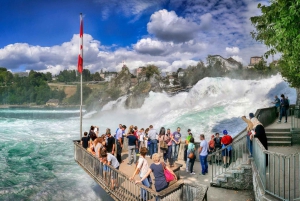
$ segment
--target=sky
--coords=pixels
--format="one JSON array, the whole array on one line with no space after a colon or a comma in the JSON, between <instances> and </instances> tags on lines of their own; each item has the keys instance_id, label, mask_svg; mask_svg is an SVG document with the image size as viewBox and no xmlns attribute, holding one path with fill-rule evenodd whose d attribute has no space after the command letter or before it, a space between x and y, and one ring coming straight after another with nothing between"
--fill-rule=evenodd
<instances>
[{"instance_id":1,"label":"sky","mask_svg":"<svg viewBox=\"0 0 300 201\"><path fill-rule=\"evenodd\" d=\"M83 51L84 67L92 72L101 71L119 71L125 62L131 71L141 66L153 64L161 68L163 72L172 71L194 65L201 61L206 62L207 55L220 55L226 58L232 57L246 66L249 62L251 56L262 56L267 50L266 46L253 40L250 34L254 29L249 18L261 14L257 7L258 3L267 4L267 0L258 1L254 0L108 0L4 0L0 0L0 10L1 14L0 23L0 66L5 67L13 72L27 71L32 70L57 74L62 70L77 69L77 61L79 50L79 13L83 13L84 33L84 42Z\"/></svg>"}]
</instances>

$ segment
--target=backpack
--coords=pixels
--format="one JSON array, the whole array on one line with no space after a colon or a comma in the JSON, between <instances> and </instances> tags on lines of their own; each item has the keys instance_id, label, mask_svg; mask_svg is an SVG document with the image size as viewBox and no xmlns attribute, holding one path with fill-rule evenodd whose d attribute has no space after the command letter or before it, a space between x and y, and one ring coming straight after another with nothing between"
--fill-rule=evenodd
<instances>
[{"instance_id":1,"label":"backpack","mask_svg":"<svg viewBox=\"0 0 300 201\"><path fill-rule=\"evenodd\" d=\"M289 109L289 103L288 99L285 99L284 105L286 109Z\"/></svg>"}]
</instances>

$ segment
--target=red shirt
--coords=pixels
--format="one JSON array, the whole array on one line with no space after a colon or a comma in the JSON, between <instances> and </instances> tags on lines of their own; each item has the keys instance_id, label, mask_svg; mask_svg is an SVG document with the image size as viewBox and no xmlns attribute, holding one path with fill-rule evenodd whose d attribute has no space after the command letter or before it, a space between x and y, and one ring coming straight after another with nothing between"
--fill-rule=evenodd
<instances>
[{"instance_id":1,"label":"red shirt","mask_svg":"<svg viewBox=\"0 0 300 201\"><path fill-rule=\"evenodd\" d=\"M231 136L229 135L224 135L221 140L221 143L227 145L231 143L232 143L233 140Z\"/></svg>"}]
</instances>

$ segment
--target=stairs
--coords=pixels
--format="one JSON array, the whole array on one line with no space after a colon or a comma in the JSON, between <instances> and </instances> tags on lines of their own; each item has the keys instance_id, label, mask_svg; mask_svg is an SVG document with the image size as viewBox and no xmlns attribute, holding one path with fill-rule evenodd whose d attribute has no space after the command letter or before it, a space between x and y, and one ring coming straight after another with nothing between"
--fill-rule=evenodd
<instances>
[{"instance_id":1,"label":"stairs","mask_svg":"<svg viewBox=\"0 0 300 201\"><path fill-rule=\"evenodd\" d=\"M239 190L246 190L253 189L252 178L252 166L248 164L242 164L238 166L226 171L222 174L214 178L211 182L211 186L216 187Z\"/></svg>"},{"instance_id":2,"label":"stairs","mask_svg":"<svg viewBox=\"0 0 300 201\"><path fill-rule=\"evenodd\" d=\"M268 142L268 146L291 146L292 144L292 135L290 131L290 129L276 129L266 128L265 130Z\"/></svg>"}]
</instances>

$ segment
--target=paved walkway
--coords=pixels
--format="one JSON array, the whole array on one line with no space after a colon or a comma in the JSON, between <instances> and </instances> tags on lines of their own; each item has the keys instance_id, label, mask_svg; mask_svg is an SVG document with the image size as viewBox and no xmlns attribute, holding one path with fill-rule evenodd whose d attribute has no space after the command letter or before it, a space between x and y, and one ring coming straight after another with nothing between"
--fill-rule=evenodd
<instances>
[{"instance_id":1,"label":"paved walkway","mask_svg":"<svg viewBox=\"0 0 300 201\"><path fill-rule=\"evenodd\" d=\"M226 201L254 201L254 196L253 191L249 190L242 191L236 190L230 190L221 188L211 187L210 186L211 176L210 171L211 173L211 165L209 165L209 174L205 175L206 176L199 175L199 174L201 170L200 163L199 161L195 161L194 168L195 175L191 175L185 171L185 166L184 161L178 161L176 162L183 165L183 166L180 171L180 179L184 179L186 183L195 183L207 185L209 187L208 192L208 200L211 201L219 200ZM120 166L120 170L129 176L132 176L133 172L134 172L135 166L134 164L130 165L127 165L128 160L127 157L128 155L125 153L123 153L123 157L124 161ZM149 165L153 163L153 161L148 157L146 157L147 160ZM139 178L137 175L135 178L137 181ZM150 177L153 177L152 173Z\"/></svg>"}]
</instances>

